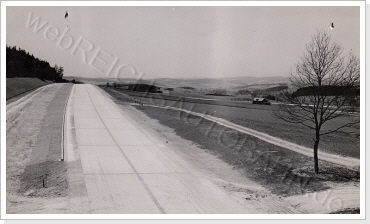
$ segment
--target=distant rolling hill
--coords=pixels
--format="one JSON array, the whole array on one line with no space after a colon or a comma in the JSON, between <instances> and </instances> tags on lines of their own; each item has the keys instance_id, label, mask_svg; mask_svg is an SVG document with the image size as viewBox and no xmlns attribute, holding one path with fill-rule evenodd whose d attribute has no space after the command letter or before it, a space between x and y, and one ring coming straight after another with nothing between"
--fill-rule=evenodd
<instances>
[{"instance_id":1,"label":"distant rolling hill","mask_svg":"<svg viewBox=\"0 0 370 224\"><path fill-rule=\"evenodd\" d=\"M130 83L139 83L156 85L160 87L168 87L175 88L187 86L188 87L192 87L196 89L215 89L220 88L238 91L236 90L247 88L249 87L256 88L260 87L265 89L279 85L288 84L288 78L282 76L260 77L242 77L220 78L183 79L169 78L162 78L145 80L127 79L122 79L118 80L113 78L99 78L77 77L70 76L65 78L70 80L74 79L85 83L102 84L109 82Z\"/></svg>"}]
</instances>

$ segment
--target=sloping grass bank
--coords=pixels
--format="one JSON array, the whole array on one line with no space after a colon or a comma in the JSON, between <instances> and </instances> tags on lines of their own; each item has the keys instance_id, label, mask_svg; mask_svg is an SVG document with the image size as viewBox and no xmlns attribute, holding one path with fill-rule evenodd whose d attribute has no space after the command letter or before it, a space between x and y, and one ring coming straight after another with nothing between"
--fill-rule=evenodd
<instances>
[{"instance_id":1,"label":"sloping grass bank","mask_svg":"<svg viewBox=\"0 0 370 224\"><path fill-rule=\"evenodd\" d=\"M6 100L7 100L14 97L29 91L40 87L49 84L37 78L7 78L6 81Z\"/></svg>"}]
</instances>

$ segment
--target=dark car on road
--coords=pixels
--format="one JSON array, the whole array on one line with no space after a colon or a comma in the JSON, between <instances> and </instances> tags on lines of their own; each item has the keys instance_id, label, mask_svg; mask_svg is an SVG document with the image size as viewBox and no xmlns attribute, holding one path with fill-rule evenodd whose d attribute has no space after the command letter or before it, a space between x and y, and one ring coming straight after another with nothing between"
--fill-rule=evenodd
<instances>
[{"instance_id":1,"label":"dark car on road","mask_svg":"<svg viewBox=\"0 0 370 224\"><path fill-rule=\"evenodd\" d=\"M253 104L257 104L270 105L271 103L265 98L254 98L252 102Z\"/></svg>"}]
</instances>

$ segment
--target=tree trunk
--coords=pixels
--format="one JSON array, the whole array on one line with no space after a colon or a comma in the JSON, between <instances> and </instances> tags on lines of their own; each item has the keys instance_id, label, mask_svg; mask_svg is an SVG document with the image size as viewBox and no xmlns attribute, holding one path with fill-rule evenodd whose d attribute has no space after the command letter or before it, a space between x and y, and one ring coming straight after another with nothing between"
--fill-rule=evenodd
<instances>
[{"instance_id":1,"label":"tree trunk","mask_svg":"<svg viewBox=\"0 0 370 224\"><path fill-rule=\"evenodd\" d=\"M318 160L318 147L320 139L318 138L316 138L314 145L314 163L315 173L319 173Z\"/></svg>"}]
</instances>

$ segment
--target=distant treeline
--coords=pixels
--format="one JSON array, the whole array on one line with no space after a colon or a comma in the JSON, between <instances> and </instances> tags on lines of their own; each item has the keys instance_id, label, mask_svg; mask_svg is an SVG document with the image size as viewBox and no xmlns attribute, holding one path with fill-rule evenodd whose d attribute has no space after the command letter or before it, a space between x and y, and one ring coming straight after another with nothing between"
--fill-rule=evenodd
<instances>
[{"instance_id":1,"label":"distant treeline","mask_svg":"<svg viewBox=\"0 0 370 224\"><path fill-rule=\"evenodd\" d=\"M275 86L277 87L273 87L265 89L264 91L272 92L276 91L280 91L288 89L288 86Z\"/></svg>"},{"instance_id":2,"label":"distant treeline","mask_svg":"<svg viewBox=\"0 0 370 224\"><path fill-rule=\"evenodd\" d=\"M104 86L106 87L121 88L119 89L126 90L142 92L158 93L162 93L162 92L159 87L153 85L141 84L121 84L114 82L111 87L108 81L107 84Z\"/></svg>"},{"instance_id":3,"label":"distant treeline","mask_svg":"<svg viewBox=\"0 0 370 224\"><path fill-rule=\"evenodd\" d=\"M63 79L64 68L60 66L60 67L56 65L52 68L48 62L35 57L24 50L19 48L7 46L6 51L6 78L21 77L34 77L38 78L42 80L49 80L55 82L68 82L68 80Z\"/></svg>"},{"instance_id":4,"label":"distant treeline","mask_svg":"<svg viewBox=\"0 0 370 224\"><path fill-rule=\"evenodd\" d=\"M272 100L276 100L276 98L275 96L277 92L282 91L288 89L288 86L284 85L281 85L277 86L264 89L257 89L253 90L243 89L237 91L237 94L240 95L249 95L249 94L253 97L261 97ZM252 84L251 86L253 86Z\"/></svg>"},{"instance_id":5,"label":"distant treeline","mask_svg":"<svg viewBox=\"0 0 370 224\"><path fill-rule=\"evenodd\" d=\"M195 88L186 86L182 87L178 87L181 88L191 90L195 90Z\"/></svg>"},{"instance_id":6,"label":"distant treeline","mask_svg":"<svg viewBox=\"0 0 370 224\"><path fill-rule=\"evenodd\" d=\"M358 96L360 95L360 87L358 86L334 86L326 85L324 86L314 86L304 87L299 89L292 94L293 97L304 96L314 95L333 96L347 95Z\"/></svg>"}]
</instances>

